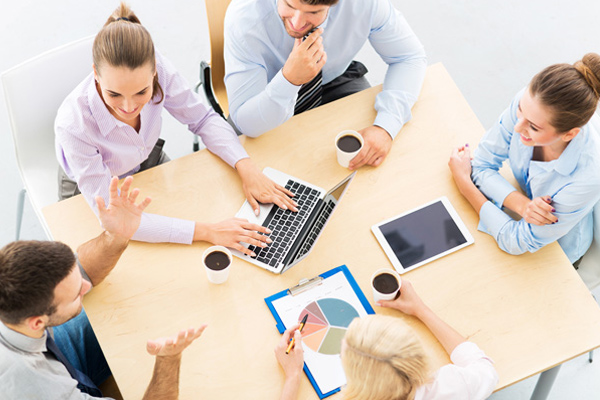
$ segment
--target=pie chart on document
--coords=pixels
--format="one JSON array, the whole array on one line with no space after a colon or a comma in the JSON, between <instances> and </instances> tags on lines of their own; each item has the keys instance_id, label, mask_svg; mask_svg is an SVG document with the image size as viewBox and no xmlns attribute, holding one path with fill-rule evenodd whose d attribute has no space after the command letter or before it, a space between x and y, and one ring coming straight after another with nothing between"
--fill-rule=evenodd
<instances>
[{"instance_id":1,"label":"pie chart on document","mask_svg":"<svg viewBox=\"0 0 600 400\"><path fill-rule=\"evenodd\" d=\"M302 331L302 339L304 344L310 349L318 353L326 355L338 355L341 351L341 343L348 327L354 318L359 317L357 310L351 305L343 300L332 298L324 298L312 302L305 307L299 316L298 321L299 323L308 312L307 321Z\"/></svg>"}]
</instances>

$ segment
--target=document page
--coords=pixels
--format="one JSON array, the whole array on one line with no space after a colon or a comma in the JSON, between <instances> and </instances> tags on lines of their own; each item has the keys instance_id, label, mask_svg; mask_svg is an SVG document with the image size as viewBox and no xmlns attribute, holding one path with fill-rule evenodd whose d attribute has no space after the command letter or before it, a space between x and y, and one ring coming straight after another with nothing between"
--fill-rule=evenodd
<instances>
[{"instance_id":1,"label":"document page","mask_svg":"<svg viewBox=\"0 0 600 400\"><path fill-rule=\"evenodd\" d=\"M307 322L303 329L302 334L305 362L322 393L327 393L346 384L346 380L341 363L340 353L342 340L348 327L354 318L367 315L366 311L344 274L341 271L323 280L319 286L293 296L289 295L276 300L272 303L284 324L286 328L298 323L308 314Z\"/></svg>"}]
</instances>

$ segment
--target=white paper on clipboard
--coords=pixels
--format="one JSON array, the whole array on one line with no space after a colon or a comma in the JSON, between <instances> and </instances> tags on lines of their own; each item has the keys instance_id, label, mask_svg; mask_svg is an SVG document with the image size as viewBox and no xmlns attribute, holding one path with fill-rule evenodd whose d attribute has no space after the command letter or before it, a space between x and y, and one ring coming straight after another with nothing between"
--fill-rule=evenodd
<instances>
[{"instance_id":1,"label":"white paper on clipboard","mask_svg":"<svg viewBox=\"0 0 600 400\"><path fill-rule=\"evenodd\" d=\"M300 321L306 313L310 313L309 318L303 332L303 345L305 362L321 392L326 393L336 389L346 384L346 378L342 367L339 349L341 338L350 322L357 317L362 317L368 314L351 285L345 277L344 273L340 271L329 277L316 287L293 296L284 296L272 302L286 329Z\"/></svg>"}]
</instances>

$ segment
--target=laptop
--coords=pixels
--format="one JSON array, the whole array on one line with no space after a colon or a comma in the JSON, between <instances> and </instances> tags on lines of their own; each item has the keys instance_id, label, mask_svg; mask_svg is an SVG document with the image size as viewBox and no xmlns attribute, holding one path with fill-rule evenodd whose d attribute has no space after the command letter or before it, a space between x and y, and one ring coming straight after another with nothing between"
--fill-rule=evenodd
<instances>
[{"instance_id":1,"label":"laptop","mask_svg":"<svg viewBox=\"0 0 600 400\"><path fill-rule=\"evenodd\" d=\"M235 217L246 219L250 222L267 227L272 233L268 235L273 242L264 248L243 243L241 244L254 252L257 257L252 257L233 249L231 254L274 273L282 273L302 260L309 254L334 210L356 173L352 173L328 191L272 168L267 167L263 170L264 174L278 184L286 188L295 194L294 200L298 205L298 213L282 209L274 204L260 204L260 212L257 218L252 208L246 200Z\"/></svg>"}]
</instances>

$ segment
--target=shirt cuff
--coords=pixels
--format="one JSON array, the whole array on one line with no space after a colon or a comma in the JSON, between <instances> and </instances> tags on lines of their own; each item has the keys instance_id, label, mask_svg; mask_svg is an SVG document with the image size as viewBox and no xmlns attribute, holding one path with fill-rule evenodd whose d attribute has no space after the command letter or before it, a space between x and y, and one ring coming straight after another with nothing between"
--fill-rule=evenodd
<instances>
[{"instance_id":1,"label":"shirt cuff","mask_svg":"<svg viewBox=\"0 0 600 400\"><path fill-rule=\"evenodd\" d=\"M385 113L381 112L377 114L377 115L373 124L382 128L387 131L387 132L391 137L393 141L404 124L398 121L398 117Z\"/></svg>"},{"instance_id":2,"label":"shirt cuff","mask_svg":"<svg viewBox=\"0 0 600 400\"><path fill-rule=\"evenodd\" d=\"M282 70L280 70L269 83L266 87L266 92L269 98L273 101L283 106L283 108L287 108L291 104L295 104L296 98L301 86L292 85L283 75Z\"/></svg>"},{"instance_id":3,"label":"shirt cuff","mask_svg":"<svg viewBox=\"0 0 600 400\"><path fill-rule=\"evenodd\" d=\"M154 243L162 243L166 242L170 243L191 244L193 240L195 227L195 223L192 221L152 214L144 213L138 229L131 239L133 240Z\"/></svg>"},{"instance_id":4,"label":"shirt cuff","mask_svg":"<svg viewBox=\"0 0 600 400\"><path fill-rule=\"evenodd\" d=\"M455 348L450 356L452 363L458 366L465 367L474 362L480 359L486 359L493 363L493 362L476 344L472 342L467 341L460 344Z\"/></svg>"},{"instance_id":5,"label":"shirt cuff","mask_svg":"<svg viewBox=\"0 0 600 400\"><path fill-rule=\"evenodd\" d=\"M480 209L480 221L478 227L479 231L489 234L497 241L500 231L505 224L510 222L513 219L489 201L486 201Z\"/></svg>"},{"instance_id":6,"label":"shirt cuff","mask_svg":"<svg viewBox=\"0 0 600 400\"><path fill-rule=\"evenodd\" d=\"M237 162L245 158L250 158L250 157L242 145L240 143L239 148L236 145L235 148L230 148L230 152L224 154L218 155L224 161L234 169Z\"/></svg>"},{"instance_id":7,"label":"shirt cuff","mask_svg":"<svg viewBox=\"0 0 600 400\"><path fill-rule=\"evenodd\" d=\"M484 195L489 199L493 200L498 207L502 207L507 196L516 190L509 182L498 173L484 177L485 182L478 186Z\"/></svg>"}]
</instances>

